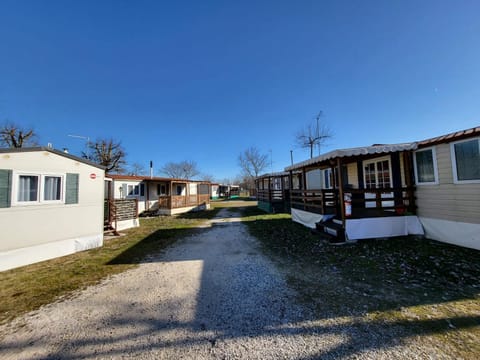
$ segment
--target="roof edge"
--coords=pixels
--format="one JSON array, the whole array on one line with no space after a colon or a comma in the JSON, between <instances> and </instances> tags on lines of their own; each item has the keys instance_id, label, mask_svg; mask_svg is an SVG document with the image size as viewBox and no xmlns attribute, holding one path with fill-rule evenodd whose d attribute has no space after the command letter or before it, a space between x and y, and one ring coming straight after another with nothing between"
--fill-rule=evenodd
<instances>
[{"instance_id":1,"label":"roof edge","mask_svg":"<svg viewBox=\"0 0 480 360\"><path fill-rule=\"evenodd\" d=\"M41 146L39 147L33 147L11 148L4 148L0 149L0 153L11 153L34 152L45 151L61 156L92 166L100 169L105 171L106 167L98 164L86 159L52 148Z\"/></svg>"}]
</instances>

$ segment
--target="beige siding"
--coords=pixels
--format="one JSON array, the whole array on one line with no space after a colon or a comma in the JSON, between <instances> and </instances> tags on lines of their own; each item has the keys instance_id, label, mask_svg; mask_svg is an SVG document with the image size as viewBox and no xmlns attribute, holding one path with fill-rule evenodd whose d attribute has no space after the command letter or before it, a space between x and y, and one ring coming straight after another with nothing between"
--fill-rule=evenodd
<instances>
[{"instance_id":1,"label":"beige siding","mask_svg":"<svg viewBox=\"0 0 480 360\"><path fill-rule=\"evenodd\" d=\"M59 174L74 173L79 174L79 203L66 205L61 203L26 205L17 204L13 201L11 207L0 209L0 227L2 231L0 246L0 251L4 251L44 244L69 239L75 239L98 235L103 233L104 171L98 168L46 151L22 152L0 155L0 169L11 169L15 172L38 174Z\"/></svg>"},{"instance_id":2,"label":"beige siding","mask_svg":"<svg viewBox=\"0 0 480 360\"><path fill-rule=\"evenodd\" d=\"M356 162L354 163L347 164L348 184L354 185L352 186L357 189L358 189L359 185L358 184L358 173L357 164Z\"/></svg>"},{"instance_id":3,"label":"beige siding","mask_svg":"<svg viewBox=\"0 0 480 360\"><path fill-rule=\"evenodd\" d=\"M400 153L400 165L401 181L402 187L406 187L407 186L406 182L405 169L405 165L403 153Z\"/></svg>"},{"instance_id":4,"label":"beige siding","mask_svg":"<svg viewBox=\"0 0 480 360\"><path fill-rule=\"evenodd\" d=\"M461 222L474 223L480 224L480 184L453 184L453 176L450 149L450 144L440 144L435 147L437 160L439 183L438 185L417 185L416 198L417 196L418 215L423 217Z\"/></svg>"}]
</instances>

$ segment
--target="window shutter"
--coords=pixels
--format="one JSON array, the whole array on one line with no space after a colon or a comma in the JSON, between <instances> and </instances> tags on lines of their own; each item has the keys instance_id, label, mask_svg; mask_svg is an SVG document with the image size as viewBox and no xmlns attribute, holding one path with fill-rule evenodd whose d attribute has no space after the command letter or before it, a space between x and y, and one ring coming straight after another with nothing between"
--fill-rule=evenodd
<instances>
[{"instance_id":1,"label":"window shutter","mask_svg":"<svg viewBox=\"0 0 480 360\"><path fill-rule=\"evenodd\" d=\"M11 194L12 174L12 170L10 170L0 169L0 208L6 208L11 206Z\"/></svg>"},{"instance_id":2,"label":"window shutter","mask_svg":"<svg viewBox=\"0 0 480 360\"><path fill-rule=\"evenodd\" d=\"M67 173L66 176L66 187L65 204L77 204L79 199L78 200L79 188L79 174Z\"/></svg>"},{"instance_id":3,"label":"window shutter","mask_svg":"<svg viewBox=\"0 0 480 360\"><path fill-rule=\"evenodd\" d=\"M140 185L140 195L141 197L145 196L145 185L146 184L142 183Z\"/></svg>"}]
</instances>

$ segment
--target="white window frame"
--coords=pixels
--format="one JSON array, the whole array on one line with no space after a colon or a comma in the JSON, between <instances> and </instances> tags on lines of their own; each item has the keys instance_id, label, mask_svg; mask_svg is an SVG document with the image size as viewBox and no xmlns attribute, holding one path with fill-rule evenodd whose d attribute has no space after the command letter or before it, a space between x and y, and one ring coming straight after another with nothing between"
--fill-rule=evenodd
<instances>
[{"instance_id":1,"label":"white window frame","mask_svg":"<svg viewBox=\"0 0 480 360\"><path fill-rule=\"evenodd\" d=\"M439 183L438 168L437 164L436 147L428 147L426 148L418 149L418 150L414 152L413 161L414 159L414 168L415 184L420 186L429 185L438 185ZM418 175L417 166L416 155L414 155L418 152L427 151L429 150L433 151L432 152L433 163L434 171L434 181L432 182L419 182Z\"/></svg>"},{"instance_id":2,"label":"white window frame","mask_svg":"<svg viewBox=\"0 0 480 360\"><path fill-rule=\"evenodd\" d=\"M326 168L322 170L322 188L325 189L333 189L333 173L332 168Z\"/></svg>"},{"instance_id":3,"label":"white window frame","mask_svg":"<svg viewBox=\"0 0 480 360\"><path fill-rule=\"evenodd\" d=\"M65 174L53 173L27 172L27 171L13 171L12 194L11 198L12 206L34 206L52 204L65 204L65 182L66 176ZM18 201L19 180L20 176L35 176L39 178L39 181L37 191L38 196L37 200L33 201ZM57 177L61 178L61 195L60 200L44 200L45 177Z\"/></svg>"},{"instance_id":4,"label":"white window frame","mask_svg":"<svg viewBox=\"0 0 480 360\"><path fill-rule=\"evenodd\" d=\"M457 141L450 143L451 162L452 166L453 180L454 184L469 184L480 183L480 179L476 180L458 180L457 168L455 152L455 144L472 141L472 140L476 140L479 147L480 149L480 137L475 137L473 138L465 139Z\"/></svg>"},{"instance_id":5,"label":"white window frame","mask_svg":"<svg viewBox=\"0 0 480 360\"><path fill-rule=\"evenodd\" d=\"M373 163L375 163L376 180L376 184L378 181L378 177L376 163L378 162L382 162L386 160L388 161L389 167L390 187L392 190L393 188L393 179L392 166L391 155L386 155L388 156L384 156L367 160L362 161L363 172L363 176L364 186L365 190L370 190L366 188L366 178L365 169L366 165ZM378 189L378 187L375 188Z\"/></svg>"},{"instance_id":6,"label":"white window frame","mask_svg":"<svg viewBox=\"0 0 480 360\"><path fill-rule=\"evenodd\" d=\"M40 186L41 194L40 193L41 202L50 204L55 203L64 203L65 201L65 181L66 177L65 175L55 174L43 174L42 173ZM45 177L59 177L61 180L60 200L45 200L44 197Z\"/></svg>"}]
</instances>

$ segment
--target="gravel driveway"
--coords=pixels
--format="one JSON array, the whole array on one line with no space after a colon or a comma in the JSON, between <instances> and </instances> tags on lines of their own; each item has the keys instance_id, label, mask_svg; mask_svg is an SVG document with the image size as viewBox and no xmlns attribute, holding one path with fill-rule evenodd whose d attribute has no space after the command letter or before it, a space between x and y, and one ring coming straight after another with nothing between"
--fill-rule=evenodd
<instances>
[{"instance_id":1,"label":"gravel driveway","mask_svg":"<svg viewBox=\"0 0 480 360\"><path fill-rule=\"evenodd\" d=\"M388 347L381 346L381 334L350 326L348 319L333 318L316 319L310 312L295 302L295 294L287 286L281 271L261 253L256 240L248 235L245 227L230 210L223 209L212 222L213 226L178 242L162 254L149 258L137 268L112 277L98 285L86 289L73 298L46 306L25 316L9 327L10 333L0 341L0 359L74 359L97 358L198 359L283 359L348 358L422 358L431 351L424 346L420 352L413 342L408 346L389 342ZM26 324L20 329L17 324Z\"/></svg>"}]
</instances>

